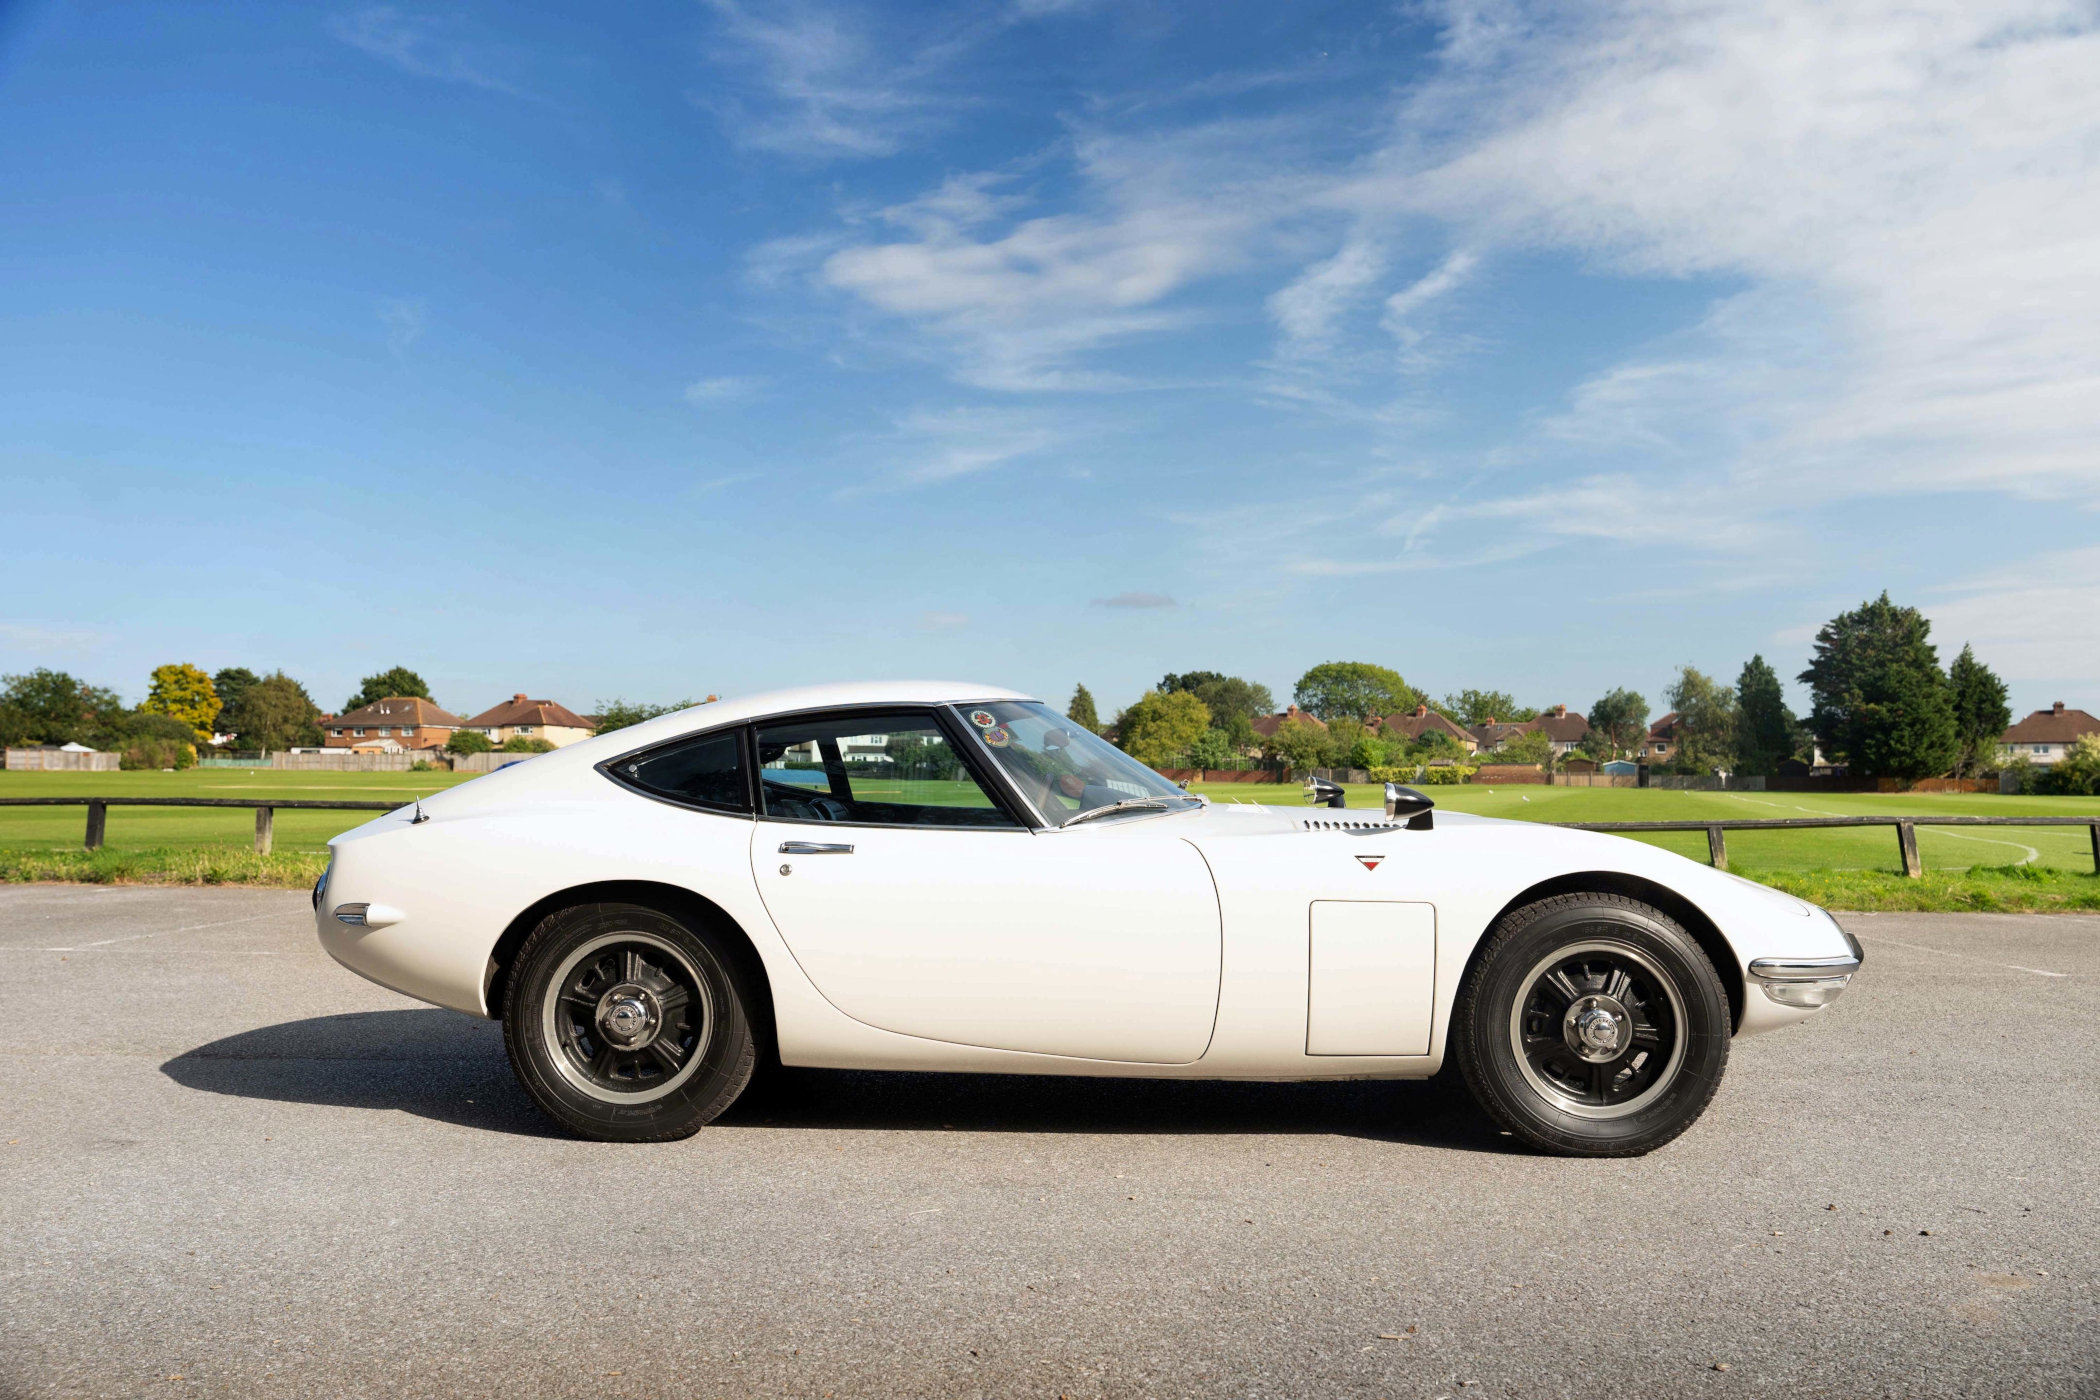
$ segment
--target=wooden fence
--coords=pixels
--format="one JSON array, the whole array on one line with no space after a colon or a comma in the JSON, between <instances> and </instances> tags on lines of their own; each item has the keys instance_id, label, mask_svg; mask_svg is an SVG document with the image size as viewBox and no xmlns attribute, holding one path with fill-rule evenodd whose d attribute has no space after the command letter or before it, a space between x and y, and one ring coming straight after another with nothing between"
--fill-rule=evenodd
<instances>
[{"instance_id":1,"label":"wooden fence","mask_svg":"<svg viewBox=\"0 0 2100 1400\"><path fill-rule=\"evenodd\" d=\"M274 838L274 810L283 809L359 811L395 811L408 804L389 801L325 801L321 800L170 797L0 797L0 806L86 806L85 849L92 851L104 845L108 807L121 806L244 808L255 810L255 850L260 854L270 854Z\"/></svg>"},{"instance_id":2,"label":"wooden fence","mask_svg":"<svg viewBox=\"0 0 2100 1400\"><path fill-rule=\"evenodd\" d=\"M4 752L5 771L116 771L120 768L121 756L113 752L91 751L87 752L35 747L7 747Z\"/></svg>"},{"instance_id":3,"label":"wooden fence","mask_svg":"<svg viewBox=\"0 0 2100 1400\"><path fill-rule=\"evenodd\" d=\"M1711 863L1715 869L1728 869L1724 832L1731 830L1766 830L1884 826L1896 827L1900 857L1905 875L1917 879L1923 872L1915 831L1918 826L1960 827L1981 826L2085 826L2089 831L2096 874L2100 874L2100 816L1884 816L1878 815L1767 819L1735 819L1719 821L1651 821L1563 822L1549 824L1603 832L1705 831Z\"/></svg>"}]
</instances>

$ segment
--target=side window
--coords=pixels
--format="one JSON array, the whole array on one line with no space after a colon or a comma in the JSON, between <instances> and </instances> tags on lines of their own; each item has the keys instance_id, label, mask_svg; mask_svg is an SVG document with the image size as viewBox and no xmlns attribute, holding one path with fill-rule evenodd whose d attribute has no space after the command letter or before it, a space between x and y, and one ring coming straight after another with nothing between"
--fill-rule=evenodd
<instances>
[{"instance_id":1,"label":"side window","mask_svg":"<svg viewBox=\"0 0 2100 1400\"><path fill-rule=\"evenodd\" d=\"M621 781L650 794L680 803L724 811L749 812L749 805L742 766L743 760L739 731L733 730L684 741L621 760L609 770Z\"/></svg>"},{"instance_id":2,"label":"side window","mask_svg":"<svg viewBox=\"0 0 2100 1400\"><path fill-rule=\"evenodd\" d=\"M756 733L763 815L780 819L887 825L1012 827L1016 824L976 780L930 714L860 712L850 715L761 726Z\"/></svg>"}]
</instances>

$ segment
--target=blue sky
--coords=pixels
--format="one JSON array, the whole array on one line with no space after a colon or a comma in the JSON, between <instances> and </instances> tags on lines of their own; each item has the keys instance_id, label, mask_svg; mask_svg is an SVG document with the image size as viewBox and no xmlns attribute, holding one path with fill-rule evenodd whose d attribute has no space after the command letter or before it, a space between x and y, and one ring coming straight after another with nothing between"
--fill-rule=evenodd
<instances>
[{"instance_id":1,"label":"blue sky","mask_svg":"<svg viewBox=\"0 0 2100 1400\"><path fill-rule=\"evenodd\" d=\"M1948 655L1966 639L2011 681L2016 709L2100 695L2100 36L2090 4L1227 5L1020 3L966 5L0 5L0 488L0 671L57 665L136 697L159 661L288 669L332 707L368 672L403 662L463 711L525 689L578 707L852 677L967 676L1063 698L1082 680L1112 709L1171 668L1245 673L1277 690L1324 659L1379 660L1435 693L1471 685L1579 707L1621 683L1656 701L1678 663L1732 676L1753 651L1798 672L1817 623L1883 589L1926 610Z\"/></svg>"}]
</instances>

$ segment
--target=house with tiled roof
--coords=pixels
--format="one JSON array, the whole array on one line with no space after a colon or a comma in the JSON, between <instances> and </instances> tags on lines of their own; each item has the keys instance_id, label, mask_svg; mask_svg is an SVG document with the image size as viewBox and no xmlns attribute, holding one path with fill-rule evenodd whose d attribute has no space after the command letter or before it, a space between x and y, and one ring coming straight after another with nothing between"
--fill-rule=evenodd
<instances>
[{"instance_id":1,"label":"house with tiled roof","mask_svg":"<svg viewBox=\"0 0 2100 1400\"><path fill-rule=\"evenodd\" d=\"M1532 728L1547 735L1551 741L1555 755L1565 755L1581 745L1589 732L1590 726L1585 716L1579 713L1570 713L1566 704L1557 704L1539 715L1532 723Z\"/></svg>"},{"instance_id":2,"label":"house with tiled roof","mask_svg":"<svg viewBox=\"0 0 2100 1400\"><path fill-rule=\"evenodd\" d=\"M1679 737L1676 733L1679 716L1675 711L1666 714L1651 725L1639 748L1637 756L1641 762L1655 763L1666 762L1675 757L1679 744Z\"/></svg>"},{"instance_id":3,"label":"house with tiled roof","mask_svg":"<svg viewBox=\"0 0 2100 1400\"><path fill-rule=\"evenodd\" d=\"M388 697L336 716L324 716L321 722L324 748L376 752L408 752L441 749L462 724L459 718L422 697Z\"/></svg>"},{"instance_id":4,"label":"house with tiled roof","mask_svg":"<svg viewBox=\"0 0 2100 1400\"><path fill-rule=\"evenodd\" d=\"M1302 720L1325 731L1326 725L1318 717L1292 704L1285 711L1259 717L1251 720L1251 726L1256 733L1264 738L1272 737L1282 725L1293 720Z\"/></svg>"},{"instance_id":5,"label":"house with tiled roof","mask_svg":"<svg viewBox=\"0 0 2100 1400\"><path fill-rule=\"evenodd\" d=\"M2100 719L2082 710L2066 708L2064 702L2057 700L2050 709L2036 711L2006 730L2000 740L2000 755L2007 760L2021 756L2037 767L2050 766L2062 759L2079 738L2089 734L2100 734Z\"/></svg>"},{"instance_id":6,"label":"house with tiled roof","mask_svg":"<svg viewBox=\"0 0 2100 1400\"><path fill-rule=\"evenodd\" d=\"M1490 751L1534 727L1534 721L1501 722L1494 716L1490 716L1485 720L1467 727L1469 732L1482 752Z\"/></svg>"},{"instance_id":7,"label":"house with tiled roof","mask_svg":"<svg viewBox=\"0 0 2100 1400\"><path fill-rule=\"evenodd\" d=\"M1388 738L1417 742L1429 733L1441 733L1469 754L1478 750L1479 742L1475 736L1443 714L1430 710L1426 704L1419 704L1412 712L1393 714L1374 718L1367 727Z\"/></svg>"},{"instance_id":8,"label":"house with tiled roof","mask_svg":"<svg viewBox=\"0 0 2100 1400\"><path fill-rule=\"evenodd\" d=\"M529 698L525 693L516 693L510 700L489 709L465 721L462 727L480 732L499 747L511 738L540 739L558 748L591 737L596 728L585 719L557 702Z\"/></svg>"}]
</instances>

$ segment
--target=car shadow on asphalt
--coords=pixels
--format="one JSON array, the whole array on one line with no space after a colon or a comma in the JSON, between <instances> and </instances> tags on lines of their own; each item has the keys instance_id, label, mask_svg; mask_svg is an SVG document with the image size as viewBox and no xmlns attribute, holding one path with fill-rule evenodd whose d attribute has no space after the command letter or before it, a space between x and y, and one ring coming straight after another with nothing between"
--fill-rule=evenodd
<instances>
[{"instance_id":1,"label":"car shadow on asphalt","mask_svg":"<svg viewBox=\"0 0 2100 1400\"><path fill-rule=\"evenodd\" d=\"M1459 1150L1501 1153L1519 1150L1480 1113L1462 1088L1445 1075L1433 1081L1275 1083L825 1070L775 1067L718 1121L739 1128L1074 1134L1330 1134ZM212 1041L163 1063L161 1072L188 1089L247 1098L404 1113L478 1130L534 1136L560 1136L517 1087L504 1052L500 1025L459 1013L431 1008L351 1013L285 1022Z\"/></svg>"},{"instance_id":2,"label":"car shadow on asphalt","mask_svg":"<svg viewBox=\"0 0 2100 1400\"><path fill-rule=\"evenodd\" d=\"M1335 1135L1456 1150L1504 1154L1523 1150L1484 1116L1455 1077L1429 1081L1253 1082L821 1070L777 1068L718 1120L721 1125L747 1128L1157 1135L1250 1134Z\"/></svg>"},{"instance_id":3,"label":"car shadow on asphalt","mask_svg":"<svg viewBox=\"0 0 2100 1400\"><path fill-rule=\"evenodd\" d=\"M336 1107L396 1111L470 1128L532 1136L561 1136L517 1086L504 1052L501 1025L457 1012L427 1009L349 1013L291 1021L237 1034L197 1047L162 1064L162 1073L187 1088L232 1096Z\"/></svg>"}]
</instances>

